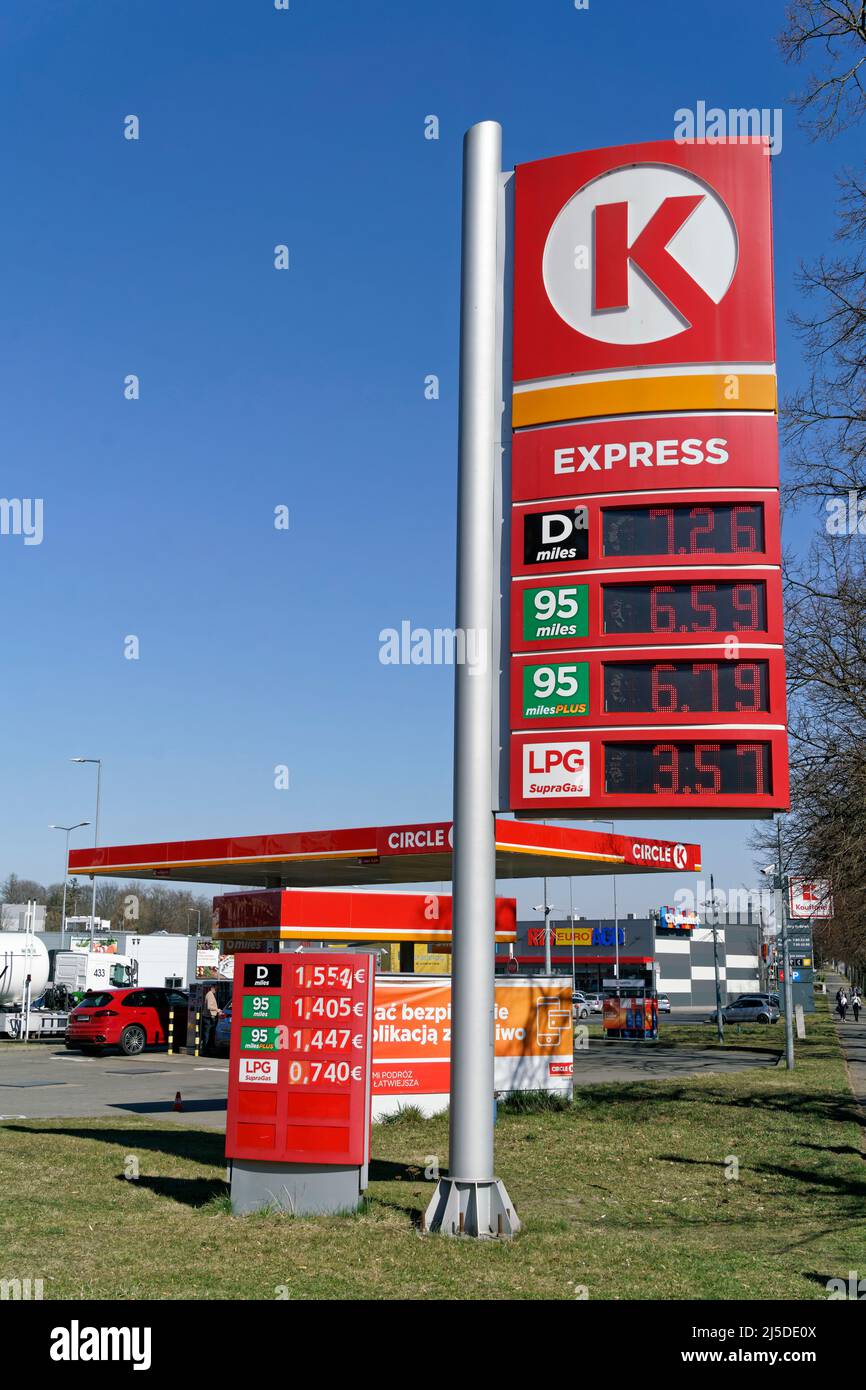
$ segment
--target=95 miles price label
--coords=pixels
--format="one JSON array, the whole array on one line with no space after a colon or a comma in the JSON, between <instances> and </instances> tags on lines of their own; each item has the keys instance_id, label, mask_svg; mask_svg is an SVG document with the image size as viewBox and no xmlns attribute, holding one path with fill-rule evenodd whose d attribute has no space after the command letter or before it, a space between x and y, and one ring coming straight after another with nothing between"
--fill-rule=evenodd
<instances>
[{"instance_id":1,"label":"95 miles price label","mask_svg":"<svg viewBox=\"0 0 866 1390\"><path fill-rule=\"evenodd\" d=\"M588 636L588 602L589 586L585 584L549 585L524 589L522 596L522 624L524 640L533 642L582 637Z\"/></svg>"},{"instance_id":2,"label":"95 miles price label","mask_svg":"<svg viewBox=\"0 0 866 1390\"><path fill-rule=\"evenodd\" d=\"M280 1008L280 997L276 995L267 995L249 994L243 996L242 1005L242 1017L246 1019L274 1019L279 1018Z\"/></svg>"}]
</instances>

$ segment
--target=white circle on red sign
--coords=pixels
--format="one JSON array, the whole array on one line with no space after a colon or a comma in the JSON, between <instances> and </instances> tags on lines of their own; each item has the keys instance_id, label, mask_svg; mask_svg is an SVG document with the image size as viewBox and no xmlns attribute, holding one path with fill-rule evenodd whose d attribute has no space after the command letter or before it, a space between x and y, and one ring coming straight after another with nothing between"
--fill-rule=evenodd
<instances>
[{"instance_id":1,"label":"white circle on red sign","mask_svg":"<svg viewBox=\"0 0 866 1390\"><path fill-rule=\"evenodd\" d=\"M687 852L685 846L681 844L676 844L673 851L673 858L675 867L679 869L685 869L687 862Z\"/></svg>"},{"instance_id":2,"label":"white circle on red sign","mask_svg":"<svg viewBox=\"0 0 866 1390\"><path fill-rule=\"evenodd\" d=\"M606 343L628 345L660 341L680 333L714 311L730 287L737 266L738 243L735 225L725 202L706 182L679 168L657 164L624 166L601 175L578 190L558 213L546 240L542 269L545 288L554 310L565 322L585 336Z\"/></svg>"}]
</instances>

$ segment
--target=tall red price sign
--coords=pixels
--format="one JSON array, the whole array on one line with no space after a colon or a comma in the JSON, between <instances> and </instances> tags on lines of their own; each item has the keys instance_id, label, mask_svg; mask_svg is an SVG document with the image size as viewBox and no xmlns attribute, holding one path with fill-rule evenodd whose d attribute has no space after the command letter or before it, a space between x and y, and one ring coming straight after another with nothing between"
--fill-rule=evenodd
<instances>
[{"instance_id":1,"label":"tall red price sign","mask_svg":"<svg viewBox=\"0 0 866 1390\"><path fill-rule=\"evenodd\" d=\"M789 804L782 607L769 157L767 142L756 139L709 144L664 142L564 156L518 167L515 173L509 681L510 807L534 814L768 814Z\"/></svg>"}]
</instances>

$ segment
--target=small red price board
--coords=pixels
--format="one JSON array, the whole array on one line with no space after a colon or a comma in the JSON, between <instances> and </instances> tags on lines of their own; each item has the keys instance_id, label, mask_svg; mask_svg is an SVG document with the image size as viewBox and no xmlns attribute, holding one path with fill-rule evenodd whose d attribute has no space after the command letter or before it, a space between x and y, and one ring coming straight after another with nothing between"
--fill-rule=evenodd
<instances>
[{"instance_id":1,"label":"small red price board","mask_svg":"<svg viewBox=\"0 0 866 1390\"><path fill-rule=\"evenodd\" d=\"M369 1149L370 1073L374 956L364 952L306 952L236 955L232 1011L226 1149L226 1157L284 1163L360 1166L367 1162Z\"/></svg>"}]
</instances>

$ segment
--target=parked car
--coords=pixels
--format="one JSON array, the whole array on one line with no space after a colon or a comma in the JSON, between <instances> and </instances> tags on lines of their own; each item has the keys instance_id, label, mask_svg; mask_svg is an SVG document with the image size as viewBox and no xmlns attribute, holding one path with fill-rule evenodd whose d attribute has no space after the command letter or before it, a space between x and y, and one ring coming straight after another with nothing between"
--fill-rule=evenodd
<instances>
[{"instance_id":1,"label":"parked car","mask_svg":"<svg viewBox=\"0 0 866 1390\"><path fill-rule=\"evenodd\" d=\"M769 996L756 994L739 996L725 1005L721 1010L722 1018L725 1023L748 1023L753 1022L768 1024L777 1022L781 1016L778 1004L773 1004ZM717 1020L717 1014L715 1010L708 1021L714 1024Z\"/></svg>"},{"instance_id":2,"label":"parked car","mask_svg":"<svg viewBox=\"0 0 866 1390\"><path fill-rule=\"evenodd\" d=\"M659 995L657 998L657 1004L658 1012L663 1013L671 1013L671 1002L668 996L664 995Z\"/></svg>"},{"instance_id":3,"label":"parked car","mask_svg":"<svg viewBox=\"0 0 866 1390\"><path fill-rule=\"evenodd\" d=\"M230 999L224 1008L219 1011L213 1041L214 1051L218 1053L229 1053L232 1013L232 1003Z\"/></svg>"},{"instance_id":4,"label":"parked car","mask_svg":"<svg viewBox=\"0 0 866 1390\"><path fill-rule=\"evenodd\" d=\"M585 995L591 1013L603 1013L603 1001L602 996L596 993Z\"/></svg>"},{"instance_id":5,"label":"parked car","mask_svg":"<svg viewBox=\"0 0 866 1390\"><path fill-rule=\"evenodd\" d=\"M169 1012L174 1009L174 1044L180 1046L186 1042L187 996L183 991L156 987L144 988L126 988L87 992L70 1014L66 1035L66 1048L79 1048L83 1051L101 1051L108 1047L118 1047L127 1056L139 1055L147 1045L165 1044L168 1040Z\"/></svg>"},{"instance_id":6,"label":"parked car","mask_svg":"<svg viewBox=\"0 0 866 1390\"><path fill-rule=\"evenodd\" d=\"M590 1013L590 1009L589 1004L584 994L580 991L574 991L572 995L572 1008L574 1018L578 1020L588 1018Z\"/></svg>"}]
</instances>

